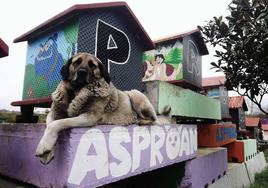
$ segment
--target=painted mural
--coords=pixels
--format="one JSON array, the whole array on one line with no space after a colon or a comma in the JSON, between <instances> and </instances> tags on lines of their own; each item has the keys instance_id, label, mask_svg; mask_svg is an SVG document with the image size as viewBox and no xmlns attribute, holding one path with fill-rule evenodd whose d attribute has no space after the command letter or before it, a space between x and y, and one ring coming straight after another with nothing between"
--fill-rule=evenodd
<instances>
[{"instance_id":1,"label":"painted mural","mask_svg":"<svg viewBox=\"0 0 268 188\"><path fill-rule=\"evenodd\" d=\"M28 43L26 64L24 80L23 99L37 98L48 97L55 89L61 79L60 71L62 67L68 60L77 50L78 26L78 21L77 23L69 25L51 34Z\"/></svg>"},{"instance_id":2,"label":"painted mural","mask_svg":"<svg viewBox=\"0 0 268 188\"><path fill-rule=\"evenodd\" d=\"M145 171L156 169L160 167L165 166L171 163L184 161L193 157L196 156L197 148L197 129L196 125L177 125L179 124L170 126L169 125L157 126L130 126L126 127L122 126L106 126L88 129L77 141L78 141L76 152L71 153L74 157L68 180L70 187L93 187L103 182L107 183L113 180L120 179L138 174ZM90 181L91 186L87 185Z\"/></svg>"},{"instance_id":3,"label":"painted mural","mask_svg":"<svg viewBox=\"0 0 268 188\"><path fill-rule=\"evenodd\" d=\"M182 79L183 75L182 65L183 57L183 45L178 40L175 44L164 46L166 45L162 45L157 48L153 50L148 51L143 54L144 72L143 82L144 81L158 80L167 81L178 80Z\"/></svg>"}]
</instances>

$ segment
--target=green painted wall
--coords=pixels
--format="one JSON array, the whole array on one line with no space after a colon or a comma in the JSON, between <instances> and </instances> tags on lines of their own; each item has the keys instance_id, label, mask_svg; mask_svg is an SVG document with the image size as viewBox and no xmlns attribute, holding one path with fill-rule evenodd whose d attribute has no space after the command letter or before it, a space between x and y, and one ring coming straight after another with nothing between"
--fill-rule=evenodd
<instances>
[{"instance_id":1,"label":"green painted wall","mask_svg":"<svg viewBox=\"0 0 268 188\"><path fill-rule=\"evenodd\" d=\"M146 83L148 94L148 96L158 113L161 113L166 105L171 105L171 114L175 116L181 116L195 118L215 119L220 120L221 118L221 114L220 103L218 100L214 99L208 97L195 92L188 89L184 89L178 86L170 84L165 82L157 81L152 81Z\"/></svg>"},{"instance_id":2,"label":"green painted wall","mask_svg":"<svg viewBox=\"0 0 268 188\"><path fill-rule=\"evenodd\" d=\"M249 160L250 159L257 154L257 146L256 139L246 139L248 140L243 140L244 144L244 156L246 160Z\"/></svg>"}]
</instances>

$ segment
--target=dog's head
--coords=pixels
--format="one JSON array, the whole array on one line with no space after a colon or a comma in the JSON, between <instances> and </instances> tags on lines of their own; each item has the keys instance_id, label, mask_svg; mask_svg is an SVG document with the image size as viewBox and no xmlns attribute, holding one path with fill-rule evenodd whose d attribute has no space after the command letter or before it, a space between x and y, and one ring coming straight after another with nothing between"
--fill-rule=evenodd
<instances>
[{"instance_id":1,"label":"dog's head","mask_svg":"<svg viewBox=\"0 0 268 188\"><path fill-rule=\"evenodd\" d=\"M69 59L67 63L62 67L61 71L62 79L65 81L70 82L73 87L76 88L80 88L98 79L104 78L107 83L110 83L110 78L108 73L105 67L100 60L96 57L88 53L77 53Z\"/></svg>"}]
</instances>

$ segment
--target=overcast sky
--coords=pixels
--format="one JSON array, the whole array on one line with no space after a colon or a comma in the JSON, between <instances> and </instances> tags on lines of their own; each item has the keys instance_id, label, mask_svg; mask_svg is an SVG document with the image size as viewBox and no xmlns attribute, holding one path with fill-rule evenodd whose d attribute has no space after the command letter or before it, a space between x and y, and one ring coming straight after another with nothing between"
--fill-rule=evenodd
<instances>
[{"instance_id":1,"label":"overcast sky","mask_svg":"<svg viewBox=\"0 0 268 188\"><path fill-rule=\"evenodd\" d=\"M28 31L45 21L75 4L86 4L100 2L106 2L108 1L88 0L75 0L47 0L43 1L37 0L26 0L24 1L10 0L4 2L2 2L0 8L0 36L9 46L9 56L0 59L0 84L1 88L0 93L0 109L19 110L19 108L10 106L11 101L21 100L22 95L24 71L26 59L26 52L27 42L23 42L14 44L12 40ZM205 25L205 20L210 20L213 16L228 15L227 7L231 0L173 0L160 0L156 1L144 0L126 0L126 1L149 35L153 41L154 40L166 36L184 32L185 31L196 29L197 25ZM203 56L203 77L211 76L215 74L213 70L209 70L213 50L210 49L210 55Z\"/></svg>"}]
</instances>

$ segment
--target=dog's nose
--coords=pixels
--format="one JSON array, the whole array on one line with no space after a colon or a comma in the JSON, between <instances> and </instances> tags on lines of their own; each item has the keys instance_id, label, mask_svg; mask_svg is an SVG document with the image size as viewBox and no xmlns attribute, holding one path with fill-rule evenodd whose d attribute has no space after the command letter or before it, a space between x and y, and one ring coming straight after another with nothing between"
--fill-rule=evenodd
<instances>
[{"instance_id":1,"label":"dog's nose","mask_svg":"<svg viewBox=\"0 0 268 188\"><path fill-rule=\"evenodd\" d=\"M81 69L79 70L78 71L78 76L86 76L87 75L87 71L85 69Z\"/></svg>"}]
</instances>

